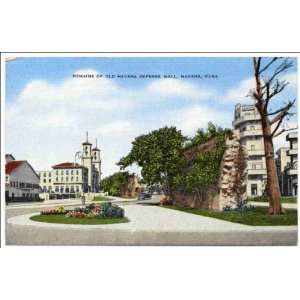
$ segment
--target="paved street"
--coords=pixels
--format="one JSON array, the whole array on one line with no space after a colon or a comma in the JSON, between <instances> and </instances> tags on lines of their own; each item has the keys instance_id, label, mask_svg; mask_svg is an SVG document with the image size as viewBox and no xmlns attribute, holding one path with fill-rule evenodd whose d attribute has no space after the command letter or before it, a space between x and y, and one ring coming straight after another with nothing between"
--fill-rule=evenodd
<instances>
[{"instance_id":1,"label":"paved street","mask_svg":"<svg viewBox=\"0 0 300 300\"><path fill-rule=\"evenodd\" d=\"M297 203L282 203L282 207L288 209L297 209L298 205ZM249 203L255 206L269 207L269 203L267 202L258 202L250 201Z\"/></svg>"},{"instance_id":2,"label":"paved street","mask_svg":"<svg viewBox=\"0 0 300 300\"><path fill-rule=\"evenodd\" d=\"M130 219L129 223L105 225L75 225L53 224L34 222L29 220L30 215L40 212L41 207L7 207L6 212L8 222L6 229L6 237L8 245L295 245L297 242L297 226L278 226L274 227L266 226L253 227L186 213L155 206L130 204L124 205L126 216Z\"/></svg>"}]
</instances>

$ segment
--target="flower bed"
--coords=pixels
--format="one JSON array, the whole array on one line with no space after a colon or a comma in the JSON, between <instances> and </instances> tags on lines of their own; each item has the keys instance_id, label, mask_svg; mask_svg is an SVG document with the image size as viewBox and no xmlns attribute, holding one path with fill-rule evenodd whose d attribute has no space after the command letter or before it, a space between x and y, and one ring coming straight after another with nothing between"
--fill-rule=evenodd
<instances>
[{"instance_id":1,"label":"flower bed","mask_svg":"<svg viewBox=\"0 0 300 300\"><path fill-rule=\"evenodd\" d=\"M53 209L45 210L41 211L40 215L63 215L67 218L85 218L89 219L100 218L124 218L124 209L115 204L113 204L110 202L104 202L106 203L98 204L99 205L91 204L82 208L78 207L74 209L68 209L68 210L63 207L59 207L58 209Z\"/></svg>"},{"instance_id":2,"label":"flower bed","mask_svg":"<svg viewBox=\"0 0 300 300\"><path fill-rule=\"evenodd\" d=\"M94 225L125 223L129 222L129 219L125 217L124 213L124 209L110 202L105 202L100 204L91 204L85 207L77 207L73 209L65 209L64 207L60 207L56 209L52 209L44 210L38 215L32 216L30 219L34 221L40 222L62 224Z\"/></svg>"}]
</instances>

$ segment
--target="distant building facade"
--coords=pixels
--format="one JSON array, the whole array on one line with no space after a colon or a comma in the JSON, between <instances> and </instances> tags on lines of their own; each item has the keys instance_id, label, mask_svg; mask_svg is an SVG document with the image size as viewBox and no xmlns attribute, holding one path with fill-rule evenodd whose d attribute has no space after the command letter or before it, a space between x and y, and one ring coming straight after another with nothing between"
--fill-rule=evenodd
<instances>
[{"instance_id":1,"label":"distant building facade","mask_svg":"<svg viewBox=\"0 0 300 300\"><path fill-rule=\"evenodd\" d=\"M264 194L266 188L267 176L264 147L263 138L262 128L261 123L261 118L259 113L254 105L245 105L237 104L235 108L233 125L234 129L238 130L240 135L241 144L245 146L247 150L249 158L248 161L247 197L253 197L260 196Z\"/></svg>"},{"instance_id":2,"label":"distant building facade","mask_svg":"<svg viewBox=\"0 0 300 300\"><path fill-rule=\"evenodd\" d=\"M298 194L298 132L292 132L288 134L287 133L286 139L289 143L289 148L286 154L290 157L290 161L285 169L285 171L287 178L287 185L288 195L293 196L297 196Z\"/></svg>"},{"instance_id":3,"label":"distant building facade","mask_svg":"<svg viewBox=\"0 0 300 300\"><path fill-rule=\"evenodd\" d=\"M290 164L290 157L288 154L289 147L280 147L276 152L276 162L277 172L281 195L288 195L288 186L287 177L285 171L286 167Z\"/></svg>"},{"instance_id":4,"label":"distant building facade","mask_svg":"<svg viewBox=\"0 0 300 300\"><path fill-rule=\"evenodd\" d=\"M101 165L100 150L97 146L97 141L95 147L93 148L87 137L86 141L82 143L81 160L81 164L74 162L64 162L52 166L52 170L40 171L40 183L43 193L45 193L49 199L74 198L79 196L82 193L87 193L89 192L96 193L100 191L101 172Z\"/></svg>"},{"instance_id":5,"label":"distant building facade","mask_svg":"<svg viewBox=\"0 0 300 300\"><path fill-rule=\"evenodd\" d=\"M39 176L30 164L25 160L17 160L10 154L6 154L5 159L6 159L5 170L5 194L6 202L30 201L34 201L39 200L39 194L40 190L39 181Z\"/></svg>"},{"instance_id":6,"label":"distant building facade","mask_svg":"<svg viewBox=\"0 0 300 300\"><path fill-rule=\"evenodd\" d=\"M297 196L298 192L298 170L297 172L298 164L298 132L292 132L286 135L286 141L289 142L289 147L283 147L277 150L276 155L277 153L276 161L278 178L279 180L281 195L284 196Z\"/></svg>"},{"instance_id":7,"label":"distant building facade","mask_svg":"<svg viewBox=\"0 0 300 300\"><path fill-rule=\"evenodd\" d=\"M51 199L74 198L83 192L88 192L88 169L83 166L76 163L69 162L65 162L53 166L51 171L39 171L40 179L40 184L43 193L47 193Z\"/></svg>"}]
</instances>

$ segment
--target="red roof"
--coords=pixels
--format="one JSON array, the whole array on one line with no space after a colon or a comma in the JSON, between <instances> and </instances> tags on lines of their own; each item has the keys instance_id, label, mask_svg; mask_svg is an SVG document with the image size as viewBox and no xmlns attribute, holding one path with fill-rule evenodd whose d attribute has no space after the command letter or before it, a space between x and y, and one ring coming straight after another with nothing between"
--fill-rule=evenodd
<instances>
[{"instance_id":1,"label":"red roof","mask_svg":"<svg viewBox=\"0 0 300 300\"><path fill-rule=\"evenodd\" d=\"M56 168L80 168L84 167L78 164L79 163L67 162L63 162L65 163L61 163L53 166L51 167L55 169Z\"/></svg>"},{"instance_id":2,"label":"red roof","mask_svg":"<svg viewBox=\"0 0 300 300\"><path fill-rule=\"evenodd\" d=\"M24 163L25 163L25 161L17 160L13 160L15 161L11 161L7 163L6 162L5 168L5 172L6 174L10 174L16 169Z\"/></svg>"}]
</instances>

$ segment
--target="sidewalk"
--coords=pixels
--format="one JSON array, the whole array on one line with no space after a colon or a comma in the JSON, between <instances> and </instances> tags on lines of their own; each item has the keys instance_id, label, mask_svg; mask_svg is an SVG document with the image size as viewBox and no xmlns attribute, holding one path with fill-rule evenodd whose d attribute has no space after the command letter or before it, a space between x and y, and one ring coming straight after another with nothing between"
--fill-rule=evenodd
<instances>
[{"instance_id":1,"label":"sidewalk","mask_svg":"<svg viewBox=\"0 0 300 300\"><path fill-rule=\"evenodd\" d=\"M7 228L7 244L12 245L297 245L297 226L251 226L228 222L221 220L153 206L129 205L124 207L126 216L130 219L130 223L99 225L76 225L54 224L30 221L30 218L33 214L22 215L13 217L8 219Z\"/></svg>"},{"instance_id":2,"label":"sidewalk","mask_svg":"<svg viewBox=\"0 0 300 300\"><path fill-rule=\"evenodd\" d=\"M13 203L6 206L7 211L8 210L12 209L29 208L43 208L47 207L64 206L82 205L81 198L73 198L71 199L66 199L48 200L41 202L25 202ZM114 199L110 202L121 203L133 203L137 201L136 197L132 199L110 196L107 198ZM101 203L103 201L96 201L88 200L87 199L86 204L94 203L97 204L97 203Z\"/></svg>"}]
</instances>

